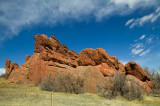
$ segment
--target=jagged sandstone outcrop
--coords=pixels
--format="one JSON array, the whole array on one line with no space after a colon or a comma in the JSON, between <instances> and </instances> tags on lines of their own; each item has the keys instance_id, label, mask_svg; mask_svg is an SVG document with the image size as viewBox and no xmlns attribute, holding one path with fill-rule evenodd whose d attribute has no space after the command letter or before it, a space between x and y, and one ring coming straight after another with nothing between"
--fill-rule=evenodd
<instances>
[{"instance_id":1,"label":"jagged sandstone outcrop","mask_svg":"<svg viewBox=\"0 0 160 106\"><path fill-rule=\"evenodd\" d=\"M7 76L9 76L13 70L17 69L19 67L17 63L12 63L10 60L6 59L5 67Z\"/></svg>"},{"instance_id":2,"label":"jagged sandstone outcrop","mask_svg":"<svg viewBox=\"0 0 160 106\"><path fill-rule=\"evenodd\" d=\"M86 91L91 92L96 92L96 86L97 82L99 84L104 82L107 78L112 77L113 77L114 73L114 72L118 71L124 74L126 74L128 81L129 81L131 77L132 77L143 86L147 87L147 91L150 91L152 84L149 77L148 76L140 66L134 62L130 62L125 65L125 66L121 63L118 60L115 56L109 56L107 52L103 49L100 48L96 49L90 49L92 48L82 50L78 55L74 50L69 51L69 50L66 45L62 45L53 35L49 39L46 35L40 34L39 34L34 37L35 39L34 53L31 57L28 55L26 56L25 63L20 66L19 66L15 63L11 63L11 61L7 60L5 66L6 70L6 74L10 77L7 78L12 82L16 82L20 81L24 83L36 83L41 79L45 78L48 74L51 74L54 81L57 72L63 73L68 71L76 73L82 76L85 80L85 87Z\"/></svg>"}]
</instances>

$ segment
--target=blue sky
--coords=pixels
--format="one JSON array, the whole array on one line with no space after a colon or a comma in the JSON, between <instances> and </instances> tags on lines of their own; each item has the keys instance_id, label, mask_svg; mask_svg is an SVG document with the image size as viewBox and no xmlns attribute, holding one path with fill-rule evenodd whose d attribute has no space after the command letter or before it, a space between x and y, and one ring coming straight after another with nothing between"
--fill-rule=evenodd
<instances>
[{"instance_id":1,"label":"blue sky","mask_svg":"<svg viewBox=\"0 0 160 106\"><path fill-rule=\"evenodd\" d=\"M34 50L34 36L39 33L41 34L45 34L49 36L54 35L62 44L66 44L70 50L73 49L78 53L82 50L86 48L102 48L106 50L110 56L117 56L120 61L124 63L131 61L135 61L142 66L147 66L151 68L158 68L160 65L160 1L158 0L83 0L85 1L79 0L0 0L0 73L4 72L5 62L6 59L16 62L20 65L24 63L25 59L25 55L32 55Z\"/></svg>"}]
</instances>

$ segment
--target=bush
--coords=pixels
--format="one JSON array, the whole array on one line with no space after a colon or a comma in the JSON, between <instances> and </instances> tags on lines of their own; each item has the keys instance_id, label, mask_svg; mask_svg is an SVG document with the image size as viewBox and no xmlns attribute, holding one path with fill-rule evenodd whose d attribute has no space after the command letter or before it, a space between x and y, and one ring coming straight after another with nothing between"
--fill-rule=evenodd
<instances>
[{"instance_id":1,"label":"bush","mask_svg":"<svg viewBox=\"0 0 160 106\"><path fill-rule=\"evenodd\" d=\"M42 80L40 77L35 84L35 86L39 86L41 84Z\"/></svg>"},{"instance_id":2,"label":"bush","mask_svg":"<svg viewBox=\"0 0 160 106\"><path fill-rule=\"evenodd\" d=\"M42 80L41 84L40 85L41 90L52 91L54 90L54 84L51 77L51 74L48 74L46 78L47 79Z\"/></svg>"},{"instance_id":3,"label":"bush","mask_svg":"<svg viewBox=\"0 0 160 106\"><path fill-rule=\"evenodd\" d=\"M101 85L97 85L98 91L100 95L100 96L111 99L117 96L118 95L124 96L123 95L125 91L124 89L126 82L126 76L123 74L117 71L117 72L114 73L114 77L113 78L109 78L109 80L107 80L104 84L100 86ZM108 82L110 86L105 85L107 84Z\"/></svg>"},{"instance_id":4,"label":"bush","mask_svg":"<svg viewBox=\"0 0 160 106\"><path fill-rule=\"evenodd\" d=\"M110 82L113 84L113 90L111 90L115 93L113 94L116 95L120 94L121 96L125 93L122 92L125 90L123 90L126 83L126 75L121 73L117 71L118 72L115 72L113 81Z\"/></svg>"},{"instance_id":5,"label":"bush","mask_svg":"<svg viewBox=\"0 0 160 106\"><path fill-rule=\"evenodd\" d=\"M60 92L67 92L79 94L79 93L83 93L84 92L83 88L84 84L84 79L83 79L79 76L74 76L73 74L69 73L68 73L64 75L63 74L59 74L56 78L55 80L55 84L57 89L55 89L55 91Z\"/></svg>"},{"instance_id":6,"label":"bush","mask_svg":"<svg viewBox=\"0 0 160 106\"><path fill-rule=\"evenodd\" d=\"M44 90L50 91L61 92L66 92L73 93L77 94L82 93L84 92L83 88L84 84L84 79L83 79L79 76L74 76L74 75L70 73L64 74L57 73L56 77L54 81L52 81L51 75L47 76L47 79L43 80L41 84L40 85L41 89Z\"/></svg>"},{"instance_id":7,"label":"bush","mask_svg":"<svg viewBox=\"0 0 160 106\"><path fill-rule=\"evenodd\" d=\"M106 86L106 83L102 84L104 85L100 85L98 84L96 85L99 95L102 97L110 99L113 98L112 92L109 88L109 87Z\"/></svg>"},{"instance_id":8,"label":"bush","mask_svg":"<svg viewBox=\"0 0 160 106\"><path fill-rule=\"evenodd\" d=\"M151 79L152 82L153 80L153 84L152 93L155 94L160 94L160 73L157 71L160 71L160 68L156 70L157 69L152 69L151 71L148 67L144 67L144 70L147 72Z\"/></svg>"},{"instance_id":9,"label":"bush","mask_svg":"<svg viewBox=\"0 0 160 106\"><path fill-rule=\"evenodd\" d=\"M140 99L138 100L142 99L142 95L140 85L135 83L135 82L132 78L130 86L126 80L126 75L123 74L117 71L117 72L114 73L114 77L109 79L109 80L106 82L102 85L100 86L101 85L97 85L98 91L100 95L100 96L111 99L114 98L119 95L129 100ZM106 83L108 83L108 81L109 81L109 82L111 85L112 86L107 86Z\"/></svg>"},{"instance_id":10,"label":"bush","mask_svg":"<svg viewBox=\"0 0 160 106\"><path fill-rule=\"evenodd\" d=\"M24 83L20 80L15 83L17 84L22 84Z\"/></svg>"},{"instance_id":11,"label":"bush","mask_svg":"<svg viewBox=\"0 0 160 106\"><path fill-rule=\"evenodd\" d=\"M126 99L131 100L135 100L136 99L140 100L143 99L141 89L141 87L139 83L136 83L134 79L132 79L130 84L130 88L128 84L127 86L128 86L127 90L128 88L128 92L124 95L123 95Z\"/></svg>"},{"instance_id":12,"label":"bush","mask_svg":"<svg viewBox=\"0 0 160 106\"><path fill-rule=\"evenodd\" d=\"M152 93L156 94L160 94L160 73L156 72L157 73L152 73L153 78L152 76L153 83L153 86Z\"/></svg>"}]
</instances>

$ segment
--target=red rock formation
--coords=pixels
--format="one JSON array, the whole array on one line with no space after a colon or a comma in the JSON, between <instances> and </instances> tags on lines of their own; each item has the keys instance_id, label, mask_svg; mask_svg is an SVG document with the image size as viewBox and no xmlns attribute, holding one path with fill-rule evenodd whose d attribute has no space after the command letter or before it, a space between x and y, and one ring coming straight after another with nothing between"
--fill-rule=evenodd
<instances>
[{"instance_id":1,"label":"red rock formation","mask_svg":"<svg viewBox=\"0 0 160 106\"><path fill-rule=\"evenodd\" d=\"M134 86L138 86L138 83L141 88L141 91L144 92L150 92L151 90L150 86L148 86L147 82L145 82L141 81L134 76L132 75L127 75L127 77L126 78L129 84L130 84L132 80L135 84Z\"/></svg>"},{"instance_id":2,"label":"red rock formation","mask_svg":"<svg viewBox=\"0 0 160 106\"><path fill-rule=\"evenodd\" d=\"M150 78L144 70L137 64L133 61L130 62L125 65L126 73L128 75L132 75L144 82L144 81L149 80L150 82Z\"/></svg>"},{"instance_id":3,"label":"red rock formation","mask_svg":"<svg viewBox=\"0 0 160 106\"><path fill-rule=\"evenodd\" d=\"M6 71L6 75L8 75L9 76L13 70L17 69L19 67L17 63L12 63L10 60L6 59L5 67Z\"/></svg>"},{"instance_id":4,"label":"red rock formation","mask_svg":"<svg viewBox=\"0 0 160 106\"><path fill-rule=\"evenodd\" d=\"M78 65L81 66L89 66L87 65L95 66L103 63L107 63L108 65L109 66L113 68L118 69L118 59L116 57L112 57L108 55L108 54L105 50L100 48L98 49L93 49L89 48L91 49L85 49L78 54Z\"/></svg>"},{"instance_id":5,"label":"red rock formation","mask_svg":"<svg viewBox=\"0 0 160 106\"><path fill-rule=\"evenodd\" d=\"M25 62L26 62L30 59L30 55L26 55L26 57Z\"/></svg>"},{"instance_id":6,"label":"red rock formation","mask_svg":"<svg viewBox=\"0 0 160 106\"><path fill-rule=\"evenodd\" d=\"M141 86L145 86L149 88L152 87L152 82L148 82L150 80L148 76L140 66L134 62L130 62L124 66L122 63L118 62L118 59L114 56L109 56L107 52L103 49L99 48L100 49L86 49L82 50L78 55L74 50L69 51L69 50L66 45L62 45L53 35L49 39L46 35L40 34L39 34L35 36L35 38L34 53L31 58L28 54L26 57L25 63L20 66L20 67L15 63L11 63L11 61L7 60L5 66L6 70L6 74L8 74L10 78L8 78L11 82L15 82L20 81L24 83L35 83L41 79L45 78L48 74L52 73L52 78L55 79L57 71L58 72L66 72L68 71L76 73L81 76L85 78L85 87L86 91L92 92L96 92L96 91L95 87L97 83L99 84L104 82L108 78L113 76L116 71L122 72L128 76L132 76L137 79L136 80L141 82Z\"/></svg>"},{"instance_id":7,"label":"red rock formation","mask_svg":"<svg viewBox=\"0 0 160 106\"><path fill-rule=\"evenodd\" d=\"M125 66L121 63L119 61L118 64L119 68L118 71L123 73L126 74Z\"/></svg>"},{"instance_id":8,"label":"red rock formation","mask_svg":"<svg viewBox=\"0 0 160 106\"><path fill-rule=\"evenodd\" d=\"M108 76L113 76L115 71L118 71L116 69L109 66L107 65L109 64L103 63L94 67L99 70L100 70L100 71L103 75L103 76L107 77Z\"/></svg>"}]
</instances>

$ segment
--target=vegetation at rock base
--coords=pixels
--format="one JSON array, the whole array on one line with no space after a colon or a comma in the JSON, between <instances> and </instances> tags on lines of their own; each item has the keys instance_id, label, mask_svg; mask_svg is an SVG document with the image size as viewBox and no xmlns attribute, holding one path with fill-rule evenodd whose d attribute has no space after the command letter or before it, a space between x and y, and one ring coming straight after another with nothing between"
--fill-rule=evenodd
<instances>
[{"instance_id":1,"label":"vegetation at rock base","mask_svg":"<svg viewBox=\"0 0 160 106\"><path fill-rule=\"evenodd\" d=\"M57 73L56 78L53 82L53 79L52 81L51 74L48 74L46 79L43 79L40 85L41 90L51 91L58 92L66 92L73 93L77 94L82 93L84 92L83 88L84 84L84 79L83 79L79 76L77 76L77 77L72 74L68 72L68 73L64 75L60 74Z\"/></svg>"},{"instance_id":2,"label":"vegetation at rock base","mask_svg":"<svg viewBox=\"0 0 160 106\"><path fill-rule=\"evenodd\" d=\"M152 82L153 80L153 85L152 92L150 93L155 94L156 94L160 95L160 67L157 69L149 69L148 67L144 67L144 70L147 72L151 79Z\"/></svg>"},{"instance_id":3,"label":"vegetation at rock base","mask_svg":"<svg viewBox=\"0 0 160 106\"><path fill-rule=\"evenodd\" d=\"M133 78L130 82L132 83L129 84L126 79L126 76L123 74L119 72L115 72L114 77L109 79L109 81L111 85L112 86L108 86L105 82L103 85L98 85L97 83L97 88L99 92L99 95L106 98L110 99L117 98L115 97L120 96L128 100L136 100L134 99L141 100L143 98L142 95L141 89L139 84L137 84L134 80Z\"/></svg>"},{"instance_id":4,"label":"vegetation at rock base","mask_svg":"<svg viewBox=\"0 0 160 106\"><path fill-rule=\"evenodd\" d=\"M142 101L132 100L134 101L129 101L118 96L114 99L106 99L101 97L96 94L92 94L88 93L76 95L77 94L63 93L58 93L54 92L42 91L37 86L33 85L15 84L1 78L0 81L0 106L13 106L14 103L14 106L20 105L25 106L51 106L51 100L53 106L85 106L83 105L92 106L104 106L108 105L115 106L146 106L144 105L151 106L159 106L160 104L160 97L158 97L148 96L144 95L144 99ZM52 94L52 99L51 96L51 92Z\"/></svg>"}]
</instances>

